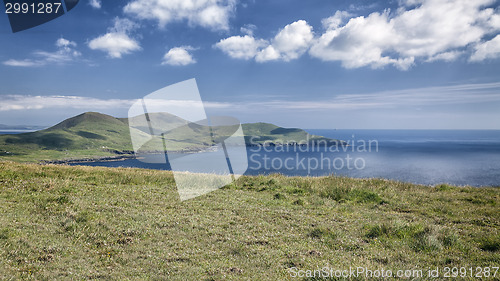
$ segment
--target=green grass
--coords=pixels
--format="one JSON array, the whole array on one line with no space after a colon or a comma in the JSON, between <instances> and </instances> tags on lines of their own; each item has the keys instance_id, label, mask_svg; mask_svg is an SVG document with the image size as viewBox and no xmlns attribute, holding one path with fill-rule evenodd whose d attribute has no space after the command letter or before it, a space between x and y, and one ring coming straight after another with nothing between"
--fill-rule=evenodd
<instances>
[{"instance_id":1,"label":"green grass","mask_svg":"<svg viewBox=\"0 0 500 281\"><path fill-rule=\"evenodd\" d=\"M0 159L22 162L37 162L45 160L58 160L92 158L111 156L116 156L115 151L119 151L132 150L128 125L122 121L113 117L102 114L90 112L73 117L45 130L15 135L0 135Z\"/></svg>"},{"instance_id":2,"label":"green grass","mask_svg":"<svg viewBox=\"0 0 500 281\"><path fill-rule=\"evenodd\" d=\"M117 118L95 112L87 112L63 121L56 125L47 129L34 132L14 135L0 135L0 160L36 163L42 161L67 160L108 157L120 155L124 153L131 153L133 149L130 135L129 120L133 126L136 138L147 140L150 128L144 126L138 117L130 119L124 118ZM187 121L173 115L165 113L154 113L149 115L154 124L165 127L155 128L155 131L168 132L164 136L168 149L178 151L204 149L212 145L211 131L206 127L195 124L184 125ZM257 136L251 142L260 144L267 142L279 143L296 142L309 140L314 142L335 143L335 140L309 134L303 130L282 128L272 124L264 123L242 124L243 131L247 143L250 144L251 136ZM141 147L141 151L147 153L154 151L163 150L163 140L157 135ZM214 137L225 138L233 134L233 126L220 126L220 130L213 129ZM180 126L173 130L176 126Z\"/></svg>"},{"instance_id":3,"label":"green grass","mask_svg":"<svg viewBox=\"0 0 500 281\"><path fill-rule=\"evenodd\" d=\"M361 266L373 269L426 269L438 267L459 267L498 266L500 262L500 221L499 210L500 192L499 188L433 187L376 179L352 179L341 177L285 177L280 175L243 177L231 185L197 198L180 202L171 172L125 168L77 167L0 162L0 279L5 280L257 280L290 280L289 268L315 269L327 266L339 269Z\"/></svg>"}]
</instances>

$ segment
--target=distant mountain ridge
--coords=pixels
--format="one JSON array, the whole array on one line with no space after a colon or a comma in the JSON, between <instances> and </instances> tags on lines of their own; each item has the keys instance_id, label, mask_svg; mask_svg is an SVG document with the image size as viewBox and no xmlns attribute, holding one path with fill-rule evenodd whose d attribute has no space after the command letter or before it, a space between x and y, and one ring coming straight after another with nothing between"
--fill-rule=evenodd
<instances>
[{"instance_id":1,"label":"distant mountain ridge","mask_svg":"<svg viewBox=\"0 0 500 281\"><path fill-rule=\"evenodd\" d=\"M25 125L10 125L0 124L0 131L6 131L10 130L15 131L20 131L37 130L41 130L46 128L48 126L43 126Z\"/></svg>"},{"instance_id":2,"label":"distant mountain ridge","mask_svg":"<svg viewBox=\"0 0 500 281\"><path fill-rule=\"evenodd\" d=\"M23 161L33 161L63 159L77 159L81 157L107 157L126 154L133 154L133 150L130 135L130 130L136 130L134 134L148 138L149 128L139 128L129 129L129 122L135 122L133 118L116 118L112 116L96 112L87 112L67 119L53 126L43 130L13 135L0 135L0 158L15 159ZM322 141L329 144L334 144L340 141L309 134L302 129L292 128L284 128L268 123L250 123L242 125L247 145L272 145L291 144L302 141L317 142ZM195 151L211 141L198 136L196 132L198 126L174 115L163 113L153 113L148 116L156 120L155 124L160 124L161 128L155 128L159 131L167 131L174 127L186 125L181 131L165 136L167 142L171 142L171 147L175 147L177 151Z\"/></svg>"}]
</instances>

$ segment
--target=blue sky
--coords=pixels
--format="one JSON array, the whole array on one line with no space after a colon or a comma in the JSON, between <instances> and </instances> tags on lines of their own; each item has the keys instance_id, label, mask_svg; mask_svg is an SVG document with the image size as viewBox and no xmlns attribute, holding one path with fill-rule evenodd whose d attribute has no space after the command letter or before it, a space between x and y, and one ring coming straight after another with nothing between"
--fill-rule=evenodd
<instances>
[{"instance_id":1,"label":"blue sky","mask_svg":"<svg viewBox=\"0 0 500 281\"><path fill-rule=\"evenodd\" d=\"M182 0L138 0L116 1L80 0L79 4L67 14L43 25L13 34L6 15L0 17L0 124L50 125L85 111L97 111L125 118L129 107L135 100L163 87L195 77L208 114L235 116L243 122L265 121L288 127L321 128L412 129L500 129L500 10L498 0L480 0L329 1L325 0L298 1Z\"/></svg>"}]
</instances>

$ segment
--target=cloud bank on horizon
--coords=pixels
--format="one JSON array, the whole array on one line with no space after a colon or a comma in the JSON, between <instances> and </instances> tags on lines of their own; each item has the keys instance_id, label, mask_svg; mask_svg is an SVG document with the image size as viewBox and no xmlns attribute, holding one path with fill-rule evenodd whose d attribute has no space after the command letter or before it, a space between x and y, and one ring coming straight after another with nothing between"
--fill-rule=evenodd
<instances>
[{"instance_id":1,"label":"cloud bank on horizon","mask_svg":"<svg viewBox=\"0 0 500 281\"><path fill-rule=\"evenodd\" d=\"M224 102L204 101L203 105L208 108L213 108L231 111L246 111L250 113L256 108L325 110L332 109L382 109L399 108L407 106L444 105L455 105L460 104L464 105L482 103L500 103L500 82L494 83L468 84L438 87L430 87L358 94L340 95L325 101L315 101L307 99L291 101L284 99L273 99L262 101L243 100L236 102ZM93 108L102 110L117 109L128 109L137 99L116 99L96 98L80 96L66 96L62 95L42 96L16 95L6 95L2 98L9 103L0 104L0 112L11 111L19 111L33 109L46 109L69 108L85 109L89 111ZM163 100L157 101L161 108L162 102L166 105L174 103L179 107L184 105L188 108L192 107L192 103L179 100Z\"/></svg>"},{"instance_id":2,"label":"cloud bank on horizon","mask_svg":"<svg viewBox=\"0 0 500 281\"><path fill-rule=\"evenodd\" d=\"M487 129L497 124L496 114L489 111L478 113L474 111L452 112L442 109L460 107L491 106L494 110L500 103L500 82L495 83L467 84L438 87L432 87L346 95L340 95L321 101L307 99L293 100L275 98L267 100L244 100L235 102L203 101L203 107L210 112L215 112L219 115L235 115L246 116L258 114L263 114L267 111L272 111L287 116L291 113L301 112L310 114L313 112L325 114L333 114L335 120L343 120L340 128L352 128L358 124L360 119L370 120L380 128L391 128L395 124L401 128L409 121L419 122L421 129L441 129L443 124L448 124L450 120L458 120L461 125L465 125L470 129ZM0 105L0 116L4 119L22 120L37 115L37 112L57 112L51 123L41 123L35 125L52 125L64 119L69 117L70 112L98 111L118 117L124 117L130 106L135 103L138 99L120 99L54 95L47 96L7 95L2 97L5 103ZM167 109L174 102L178 108L183 106L190 111L195 105L191 101L173 100L160 100L154 103L160 108L164 102ZM385 112L386 116L379 116L379 121L369 117L374 112ZM406 113L398 120L384 119L392 115L398 116L402 112ZM475 121L478 115L484 120L479 124ZM312 126L323 126L321 122ZM357 117L345 118L350 114ZM247 123L251 120L242 120Z\"/></svg>"},{"instance_id":3,"label":"cloud bank on horizon","mask_svg":"<svg viewBox=\"0 0 500 281\"><path fill-rule=\"evenodd\" d=\"M366 67L374 69L392 66L402 70L407 70L416 64L437 61L451 62L464 57L470 64L500 58L500 13L495 0L400 0L396 9L385 9L364 15L358 15L354 6L350 11L338 10L330 16L321 20L322 26L314 27L305 20L299 19L290 23L283 23L282 27L272 38L260 38L254 35L254 31L262 27L248 22L239 29L244 34L225 36L210 44L213 48L218 49L231 58L239 60L254 60L260 63L275 61L288 62L307 55L312 59L337 62L347 69ZM238 0L131 0L122 9L122 14L114 19L114 25L103 34L87 40L86 45L92 50L105 52L109 58L118 59L142 50L141 37L145 25L152 22L161 31L175 24L186 24L193 29L200 28L219 34L228 34L233 30L232 21L237 15L236 8L240 4ZM32 55L41 58L15 59L3 60L4 65L23 67L39 66L50 63L63 63L73 61L80 52L75 50L71 53L66 49L76 44L52 53L40 51ZM183 66L196 63L196 59L191 52L203 46L177 46L167 51L163 58L158 58L160 64L165 65ZM89 5L96 10L101 9L102 3L98 0L90 0ZM59 57L50 60L51 55Z\"/></svg>"}]
</instances>

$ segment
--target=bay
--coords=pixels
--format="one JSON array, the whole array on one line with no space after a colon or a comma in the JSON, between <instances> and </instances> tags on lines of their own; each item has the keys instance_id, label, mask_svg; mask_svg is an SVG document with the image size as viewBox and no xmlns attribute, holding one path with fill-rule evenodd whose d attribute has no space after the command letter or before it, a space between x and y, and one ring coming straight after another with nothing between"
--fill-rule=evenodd
<instances>
[{"instance_id":1,"label":"bay","mask_svg":"<svg viewBox=\"0 0 500 281\"><path fill-rule=\"evenodd\" d=\"M248 159L231 159L232 165L248 163L247 175L254 175L280 173L289 176L315 176L338 175L359 178L381 178L428 185L435 185L444 183L463 186L500 186L500 130L331 130L309 129L308 133L344 140L350 144L346 147L331 148L308 147L304 150L297 147L247 147ZM169 170L169 164L158 164L144 163L136 159L128 159L121 161L83 163L79 165L115 167L131 167ZM202 158L197 165L211 165L210 157ZM168 154L169 158L182 157L182 154Z\"/></svg>"}]
</instances>

